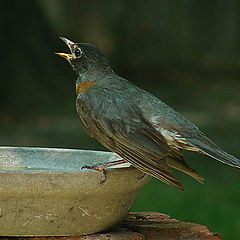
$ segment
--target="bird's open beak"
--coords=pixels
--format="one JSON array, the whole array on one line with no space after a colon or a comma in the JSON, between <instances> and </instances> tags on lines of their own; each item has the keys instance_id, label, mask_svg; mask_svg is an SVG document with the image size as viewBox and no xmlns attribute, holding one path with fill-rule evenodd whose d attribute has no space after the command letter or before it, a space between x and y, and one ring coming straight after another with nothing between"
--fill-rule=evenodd
<instances>
[{"instance_id":1,"label":"bird's open beak","mask_svg":"<svg viewBox=\"0 0 240 240\"><path fill-rule=\"evenodd\" d=\"M62 37L59 38L67 45L71 52L72 52L73 45L75 44L75 43L66 38ZM60 53L54 53L61 57L65 58L66 60L71 61L73 57L73 56L72 54Z\"/></svg>"}]
</instances>

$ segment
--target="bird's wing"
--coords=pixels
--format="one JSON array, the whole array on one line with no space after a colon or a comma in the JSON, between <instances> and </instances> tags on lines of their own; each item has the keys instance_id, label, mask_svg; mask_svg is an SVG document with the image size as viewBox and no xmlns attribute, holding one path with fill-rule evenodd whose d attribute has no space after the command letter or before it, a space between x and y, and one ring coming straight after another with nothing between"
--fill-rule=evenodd
<instances>
[{"instance_id":1,"label":"bird's wing","mask_svg":"<svg viewBox=\"0 0 240 240\"><path fill-rule=\"evenodd\" d=\"M164 138L153 129L149 127L138 119L136 122L133 118L129 119L121 119L115 120L99 116L92 116L87 120L88 129L91 129L91 135L104 145L106 147L119 155L124 159L140 170L164 182L180 189L184 189L181 184L172 174L168 166L166 156L168 156L170 150ZM114 116L114 111L118 111L116 109L111 111Z\"/></svg>"},{"instance_id":2,"label":"bird's wing","mask_svg":"<svg viewBox=\"0 0 240 240\"><path fill-rule=\"evenodd\" d=\"M126 135L124 132L120 131L115 135L114 140L115 147L114 151L126 160L139 169L144 172L151 175L164 182L180 189L184 189L178 179L173 176L168 165L167 158L170 150L165 140L161 135L157 135L153 132L149 131L149 129L137 129L137 131L132 132Z\"/></svg>"}]
</instances>

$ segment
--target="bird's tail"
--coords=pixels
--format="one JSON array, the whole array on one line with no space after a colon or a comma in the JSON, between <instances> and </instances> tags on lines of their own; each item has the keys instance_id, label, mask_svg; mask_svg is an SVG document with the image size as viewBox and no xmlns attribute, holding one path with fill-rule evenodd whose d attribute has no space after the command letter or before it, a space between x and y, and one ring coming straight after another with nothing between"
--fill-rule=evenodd
<instances>
[{"instance_id":1,"label":"bird's tail","mask_svg":"<svg viewBox=\"0 0 240 240\"><path fill-rule=\"evenodd\" d=\"M197 148L196 151L198 151L203 154L207 155L225 164L233 167L240 168L240 160L233 156L229 154L224 151L209 139L206 137L205 136L204 141L196 140L197 139L187 141L193 146Z\"/></svg>"}]
</instances>

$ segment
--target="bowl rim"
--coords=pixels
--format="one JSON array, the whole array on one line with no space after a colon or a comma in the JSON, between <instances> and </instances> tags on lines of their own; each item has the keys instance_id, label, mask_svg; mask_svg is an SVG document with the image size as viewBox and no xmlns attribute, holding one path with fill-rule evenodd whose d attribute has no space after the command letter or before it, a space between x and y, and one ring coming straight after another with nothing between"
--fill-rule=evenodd
<instances>
[{"instance_id":1,"label":"bowl rim","mask_svg":"<svg viewBox=\"0 0 240 240\"><path fill-rule=\"evenodd\" d=\"M43 147L13 146L0 146L0 153L1 155L1 150L14 150L14 149L26 151L42 151L49 152L47 151L61 152L65 153L69 152L90 153L88 152L109 156L117 156L117 154L113 152L108 151L96 150L80 149L72 148L68 148L48 147ZM7 174L19 173L20 172L23 174L44 174L42 175L49 173L53 174L62 173L73 173L71 174L78 173L87 173L85 172L92 173L99 173L98 171L89 169L80 169L77 171L70 170L66 171L53 169L47 169L44 171L39 171L35 170L31 171L32 170L27 168L23 169L17 169L17 165L15 170L8 168L10 169L0 169L0 174L6 173ZM107 171L120 171L126 169L134 169L131 164L126 162L127 166L123 164L118 167L114 166L106 168Z\"/></svg>"}]
</instances>

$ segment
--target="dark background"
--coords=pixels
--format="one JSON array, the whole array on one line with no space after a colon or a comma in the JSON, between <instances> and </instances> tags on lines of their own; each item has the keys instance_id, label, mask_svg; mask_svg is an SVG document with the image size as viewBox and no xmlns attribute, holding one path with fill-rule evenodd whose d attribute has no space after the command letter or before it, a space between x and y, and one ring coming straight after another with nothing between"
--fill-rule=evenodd
<instances>
[{"instance_id":1,"label":"dark background","mask_svg":"<svg viewBox=\"0 0 240 240\"><path fill-rule=\"evenodd\" d=\"M193 0L181 1L158 1L154 0L144 1L78 1L50 0L29 1L0 1L1 42L0 129L0 144L12 146L39 146L105 150L100 144L86 135L82 129L75 108L75 81L76 77L71 68L64 60L56 56L54 52L67 52L66 46L57 37L64 36L76 42L89 42L97 45L107 56L114 70L119 74L154 94L194 122L213 140L227 151L240 158L240 121L240 0L202 1ZM207 157L194 153L186 153L187 161L206 179L204 186L184 175L178 174L185 187L184 193L153 179L141 192L132 210L137 211L160 211L179 219L207 225L210 230L221 233L225 239L240 239L240 170L225 166Z\"/></svg>"}]
</instances>

